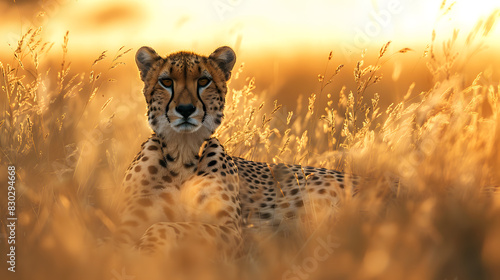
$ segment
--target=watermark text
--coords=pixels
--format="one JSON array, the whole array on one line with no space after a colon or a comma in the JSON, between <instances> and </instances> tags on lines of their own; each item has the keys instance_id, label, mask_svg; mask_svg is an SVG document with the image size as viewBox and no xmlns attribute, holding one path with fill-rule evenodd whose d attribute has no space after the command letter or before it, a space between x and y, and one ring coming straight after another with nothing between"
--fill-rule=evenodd
<instances>
[{"instance_id":1,"label":"watermark text","mask_svg":"<svg viewBox=\"0 0 500 280\"><path fill-rule=\"evenodd\" d=\"M7 198L7 223L6 221L8 235L7 236L8 250L7 256L8 270L15 273L16 265L16 224L17 220L16 211L16 190L15 186L16 180L16 173L15 166L8 166L8 174L7 189L8 193Z\"/></svg>"}]
</instances>

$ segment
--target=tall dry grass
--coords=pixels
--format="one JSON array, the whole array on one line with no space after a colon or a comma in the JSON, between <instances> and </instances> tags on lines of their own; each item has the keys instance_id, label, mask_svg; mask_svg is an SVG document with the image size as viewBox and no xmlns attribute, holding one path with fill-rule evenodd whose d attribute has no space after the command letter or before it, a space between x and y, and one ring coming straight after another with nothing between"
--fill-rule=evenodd
<instances>
[{"instance_id":1,"label":"tall dry grass","mask_svg":"<svg viewBox=\"0 0 500 280\"><path fill-rule=\"evenodd\" d=\"M390 43L385 44L377 54L374 64L364 66L364 54L354 68L355 88L343 87L340 93L329 92L329 85L343 66L330 66L334 60L330 53L325 71L318 76L319 90L293 112L287 112L276 102L265 101L256 94L258 81L247 77L247 85L240 89L232 89L228 96L224 122L216 133L230 154L260 161L294 163L340 169L369 178L358 197L348 201L340 208L334 221L310 235L300 228L286 235L256 235L246 242L247 254L231 263L194 263L189 252L163 259L151 259L116 252L106 246L99 246L99 240L114 231L116 216L113 206L125 168L149 133L144 117L145 107L140 91L140 84L124 84L130 90L111 94L101 89L120 79L120 59L129 52L122 47L110 58L107 52L97 54L96 59L88 62L88 72L74 72L68 59L67 33L59 64L43 58L53 46L43 41L42 31L37 29L25 33L12 55L12 61L1 63L1 170L7 170L7 165L15 165L17 172L17 271L14 275L2 268L2 279L494 279L500 278L500 205L498 196L488 190L500 183L500 100L500 84L486 80L480 72L472 83L466 84L462 75L472 51L463 53L457 32L439 48L435 34L424 56L436 84L424 92L412 92L412 85L401 102L382 108L378 103L388 93L368 94L367 87L386 82L379 73L385 62L412 50L407 48L391 53ZM478 46L491 29L496 16L480 24L466 37L466 46ZM1 211L5 214L6 193L1 192ZM234 79L243 79L243 66L234 74ZM2 239L1 252L6 252L6 240ZM6 226L2 224L2 233L6 235ZM397 182L389 187L387 181Z\"/></svg>"}]
</instances>

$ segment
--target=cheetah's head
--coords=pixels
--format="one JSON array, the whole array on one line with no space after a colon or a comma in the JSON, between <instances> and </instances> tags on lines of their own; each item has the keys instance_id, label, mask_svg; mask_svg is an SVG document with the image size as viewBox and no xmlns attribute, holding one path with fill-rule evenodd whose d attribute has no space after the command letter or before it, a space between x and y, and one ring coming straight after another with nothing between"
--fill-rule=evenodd
<instances>
[{"instance_id":1,"label":"cheetah's head","mask_svg":"<svg viewBox=\"0 0 500 280\"><path fill-rule=\"evenodd\" d=\"M148 122L156 134L164 136L176 133L184 134L197 132L208 138L220 124L223 116L223 110L227 88L226 83L229 79L236 59L235 52L229 47L225 46L217 49L207 57L188 52L176 52L162 59L151 47L143 47L138 50L136 56L136 62L140 72L141 78L144 83L144 93L148 107Z\"/></svg>"}]
</instances>

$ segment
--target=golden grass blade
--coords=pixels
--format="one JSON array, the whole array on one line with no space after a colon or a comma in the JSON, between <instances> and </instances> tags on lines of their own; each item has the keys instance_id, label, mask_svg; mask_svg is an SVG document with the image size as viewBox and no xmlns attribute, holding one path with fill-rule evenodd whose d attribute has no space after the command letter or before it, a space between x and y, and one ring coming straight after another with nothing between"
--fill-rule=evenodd
<instances>
[{"instance_id":1,"label":"golden grass blade","mask_svg":"<svg viewBox=\"0 0 500 280\"><path fill-rule=\"evenodd\" d=\"M101 108L100 112L103 112L108 105L110 104L113 99L113 97L110 97L103 105Z\"/></svg>"}]
</instances>

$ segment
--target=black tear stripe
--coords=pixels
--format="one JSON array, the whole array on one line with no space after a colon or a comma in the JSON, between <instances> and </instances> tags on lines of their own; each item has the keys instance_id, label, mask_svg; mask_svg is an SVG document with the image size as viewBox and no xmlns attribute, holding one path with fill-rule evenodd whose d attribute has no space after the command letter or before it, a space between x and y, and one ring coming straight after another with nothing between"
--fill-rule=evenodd
<instances>
[{"instance_id":1,"label":"black tear stripe","mask_svg":"<svg viewBox=\"0 0 500 280\"><path fill-rule=\"evenodd\" d=\"M202 122L201 120L202 124L205 120L207 113L206 106L201 97L201 95L200 88L197 89L198 93L198 98L202 104L203 109L204 113L204 114L202 118Z\"/></svg>"},{"instance_id":2,"label":"black tear stripe","mask_svg":"<svg viewBox=\"0 0 500 280\"><path fill-rule=\"evenodd\" d=\"M170 95L171 95L166 107L165 115L167 120L169 123L171 122L168 116L168 112L169 106L172 100L173 100L174 94L174 88L172 85L171 89L171 93ZM172 72L172 63L170 63L169 72L170 75ZM165 62L167 62L166 60L168 59L165 59Z\"/></svg>"},{"instance_id":3,"label":"black tear stripe","mask_svg":"<svg viewBox=\"0 0 500 280\"><path fill-rule=\"evenodd\" d=\"M171 90L171 96L167 104L165 114L166 118L169 123L171 122L168 116L168 114L169 106L172 100L173 100L174 92L174 88L172 85Z\"/></svg>"},{"instance_id":4,"label":"black tear stripe","mask_svg":"<svg viewBox=\"0 0 500 280\"><path fill-rule=\"evenodd\" d=\"M214 80L213 82L214 84L217 92L219 95L222 101L222 92L218 85L217 85ZM203 105L203 108L205 113L203 117L202 122L205 120L205 117L207 113L206 112L206 107L204 103L201 99L200 92L199 92L198 96ZM217 122L217 119L216 122L218 125L219 124L221 124L220 123L220 119L218 123ZM223 103L222 107L224 105Z\"/></svg>"}]
</instances>

